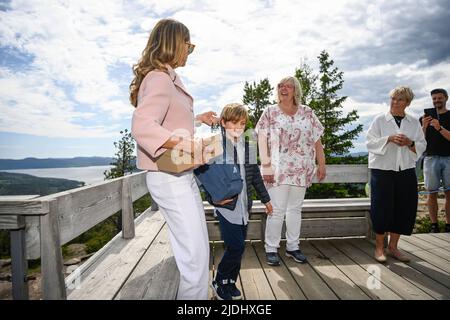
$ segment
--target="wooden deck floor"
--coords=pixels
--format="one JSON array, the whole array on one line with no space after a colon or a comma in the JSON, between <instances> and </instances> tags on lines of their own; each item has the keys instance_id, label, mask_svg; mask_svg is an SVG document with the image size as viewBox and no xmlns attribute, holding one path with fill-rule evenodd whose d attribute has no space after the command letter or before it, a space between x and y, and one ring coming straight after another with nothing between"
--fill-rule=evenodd
<instances>
[{"instance_id":1,"label":"wooden deck floor","mask_svg":"<svg viewBox=\"0 0 450 320\"><path fill-rule=\"evenodd\" d=\"M299 264L284 256L284 242L280 254L282 261L281 266L273 267L266 264L263 243L259 241L248 242L242 264L238 285L246 300L273 299L407 299L450 299L450 233L439 234L417 234L410 237L402 237L399 245L412 260L408 263L401 263L389 257L386 264L380 264L373 259L374 245L366 239L301 240L300 245L308 260L307 264ZM136 228L136 238L129 240L123 239L119 235L108 245L91 257L90 262L81 266L78 273L82 279L81 283L69 292L68 299L123 299L144 300L175 299L179 279L176 265L169 242L167 225L160 214L148 212L143 214ZM223 254L223 242L211 242L210 281L214 277L216 268ZM213 292L209 292L210 299Z\"/></svg>"},{"instance_id":2,"label":"wooden deck floor","mask_svg":"<svg viewBox=\"0 0 450 320\"><path fill-rule=\"evenodd\" d=\"M387 264L380 264L373 259L374 245L366 239L301 241L301 249L309 259L307 264L299 264L284 256L284 249L280 251L282 260L281 266L273 267L266 264L263 244L259 241L247 243L238 284L246 300L272 299L293 300L320 299L367 300L371 299L394 300L415 300L450 299L450 233L442 234L419 234L408 237L402 237L399 245L412 260L408 263L402 263L388 257ZM211 267L210 278L214 276L215 270L223 253L223 244L219 242L211 243Z\"/></svg>"}]
</instances>

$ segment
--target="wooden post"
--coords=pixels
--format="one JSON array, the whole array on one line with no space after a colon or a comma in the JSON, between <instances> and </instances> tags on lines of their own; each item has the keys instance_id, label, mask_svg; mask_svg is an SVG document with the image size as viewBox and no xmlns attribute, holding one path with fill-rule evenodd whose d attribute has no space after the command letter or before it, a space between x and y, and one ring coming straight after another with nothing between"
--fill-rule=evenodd
<instances>
[{"instance_id":1,"label":"wooden post","mask_svg":"<svg viewBox=\"0 0 450 320\"><path fill-rule=\"evenodd\" d=\"M47 300L66 300L66 294L63 270L63 261L61 249L59 228L57 200L49 200L49 213L40 217L41 256L42 288L43 294L43 298Z\"/></svg>"},{"instance_id":2,"label":"wooden post","mask_svg":"<svg viewBox=\"0 0 450 320\"><path fill-rule=\"evenodd\" d=\"M370 211L366 211L365 215L367 222L367 229L366 238L370 240L375 240L375 233L373 232L371 216L370 215Z\"/></svg>"},{"instance_id":3,"label":"wooden post","mask_svg":"<svg viewBox=\"0 0 450 320\"><path fill-rule=\"evenodd\" d=\"M134 217L132 199L130 181L128 177L124 177L122 180L122 237L125 239L129 239L134 238L135 234L135 230Z\"/></svg>"},{"instance_id":4,"label":"wooden post","mask_svg":"<svg viewBox=\"0 0 450 320\"><path fill-rule=\"evenodd\" d=\"M29 300L27 277L27 262L26 255L25 232L25 217L21 216L17 216L18 229L13 229L10 231L11 247L11 255L12 277L12 294L14 300Z\"/></svg>"}]
</instances>

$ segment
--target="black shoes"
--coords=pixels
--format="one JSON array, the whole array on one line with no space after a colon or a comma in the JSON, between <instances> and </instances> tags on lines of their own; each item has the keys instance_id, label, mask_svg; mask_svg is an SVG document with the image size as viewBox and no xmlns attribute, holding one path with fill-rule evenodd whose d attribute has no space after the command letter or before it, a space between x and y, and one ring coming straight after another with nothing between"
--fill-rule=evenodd
<instances>
[{"instance_id":1,"label":"black shoes","mask_svg":"<svg viewBox=\"0 0 450 320\"><path fill-rule=\"evenodd\" d=\"M295 261L299 263L305 263L307 262L307 258L304 256L300 250L290 251L286 250L286 256L289 257L293 258L294 260Z\"/></svg>"},{"instance_id":2,"label":"black shoes","mask_svg":"<svg viewBox=\"0 0 450 320\"><path fill-rule=\"evenodd\" d=\"M431 227L430 233L438 233L440 232L439 228L438 223L433 223L432 222Z\"/></svg>"},{"instance_id":3,"label":"black shoes","mask_svg":"<svg viewBox=\"0 0 450 320\"><path fill-rule=\"evenodd\" d=\"M270 253L266 253L266 261L268 265L275 266L279 266L280 264L280 259L278 255L278 253L274 252L268 252Z\"/></svg>"},{"instance_id":4,"label":"black shoes","mask_svg":"<svg viewBox=\"0 0 450 320\"><path fill-rule=\"evenodd\" d=\"M299 263L306 263L307 259L299 249L298 250L290 251L286 250L286 256L295 259L293 260ZM272 266L279 266L280 264L280 259L277 252L270 252L266 254L266 263Z\"/></svg>"},{"instance_id":5,"label":"black shoes","mask_svg":"<svg viewBox=\"0 0 450 320\"><path fill-rule=\"evenodd\" d=\"M213 293L217 300L242 300L242 295L240 291L236 286L234 280L226 280L220 281L218 282L214 280L211 285L212 289L213 289Z\"/></svg>"}]
</instances>

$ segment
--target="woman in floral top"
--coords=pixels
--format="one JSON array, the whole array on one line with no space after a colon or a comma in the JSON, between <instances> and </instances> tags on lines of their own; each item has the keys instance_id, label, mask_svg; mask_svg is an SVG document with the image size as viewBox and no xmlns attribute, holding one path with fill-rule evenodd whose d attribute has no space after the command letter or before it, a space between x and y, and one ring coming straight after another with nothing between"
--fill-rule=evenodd
<instances>
[{"instance_id":1,"label":"woman in floral top","mask_svg":"<svg viewBox=\"0 0 450 320\"><path fill-rule=\"evenodd\" d=\"M286 256L291 257L297 262L302 263L306 262L306 258L299 249L299 242L301 223L301 211L306 190L311 184L316 173L319 181L324 179L326 174L324 153L320 138L324 128L310 107L301 104L301 97L302 93L299 81L294 77L285 77L278 85L278 104L270 106L265 109L256 127L258 134L259 148L262 165L262 175L273 203L273 215L268 217L265 232L265 248L268 265L280 265L278 252L283 222L286 216Z\"/></svg>"}]
</instances>

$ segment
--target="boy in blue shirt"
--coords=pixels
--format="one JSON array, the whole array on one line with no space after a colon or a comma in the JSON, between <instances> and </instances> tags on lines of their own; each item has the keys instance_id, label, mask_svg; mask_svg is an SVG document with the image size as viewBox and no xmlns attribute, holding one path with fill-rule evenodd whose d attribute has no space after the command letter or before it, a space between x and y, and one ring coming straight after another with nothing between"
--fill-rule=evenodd
<instances>
[{"instance_id":1,"label":"boy in blue shirt","mask_svg":"<svg viewBox=\"0 0 450 320\"><path fill-rule=\"evenodd\" d=\"M224 255L219 263L215 279L212 283L213 292L217 299L222 300L238 300L242 299L241 293L237 288L235 284L241 267L241 261L244 251L249 215L252 205L252 189L254 188L261 201L266 207L266 213L271 215L273 211L269 195L264 185L259 168L256 162L256 145L253 149L253 155L249 143L245 140L243 135L248 117L247 109L242 105L234 103L225 106L221 114L220 120L220 124L224 132L223 138L226 151L226 163L238 163L243 181L243 188L240 194L235 199L226 199L214 204L209 197L208 201L215 207L215 212L218 219L222 237L225 247ZM233 203L232 208L228 205Z\"/></svg>"}]
</instances>

